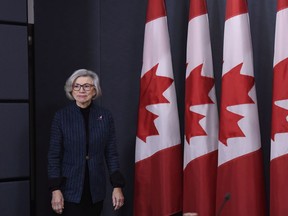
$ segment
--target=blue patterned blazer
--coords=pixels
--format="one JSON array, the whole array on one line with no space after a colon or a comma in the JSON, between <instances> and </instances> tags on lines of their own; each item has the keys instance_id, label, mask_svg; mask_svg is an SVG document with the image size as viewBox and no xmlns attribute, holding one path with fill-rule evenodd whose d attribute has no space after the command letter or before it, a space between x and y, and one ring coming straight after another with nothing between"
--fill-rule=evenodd
<instances>
[{"instance_id":1,"label":"blue patterned blazer","mask_svg":"<svg viewBox=\"0 0 288 216\"><path fill-rule=\"evenodd\" d=\"M119 169L118 152L117 154L114 123L111 113L107 110L95 104L91 105L89 116L89 153L88 151L89 160L86 159L86 135L84 119L79 107L74 103L56 112L56 113L52 122L50 144L48 154L48 179L66 178L66 182L60 188L63 194L65 201L77 203L80 202L83 189L86 161L88 161L90 188L93 202L101 201L105 198L106 190L105 160L110 174L110 175Z\"/></svg>"}]
</instances>

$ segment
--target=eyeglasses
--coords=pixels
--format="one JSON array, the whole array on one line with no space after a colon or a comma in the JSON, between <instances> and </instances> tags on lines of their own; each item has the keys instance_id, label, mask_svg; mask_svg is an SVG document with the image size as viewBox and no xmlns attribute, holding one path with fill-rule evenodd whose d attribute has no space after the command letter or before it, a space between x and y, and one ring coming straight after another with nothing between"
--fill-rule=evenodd
<instances>
[{"instance_id":1,"label":"eyeglasses","mask_svg":"<svg viewBox=\"0 0 288 216\"><path fill-rule=\"evenodd\" d=\"M84 85L78 84L77 83L73 85L73 90L78 91L80 91L81 87L82 87L84 91L90 91L92 87L93 89L94 85L92 84L87 83L83 84Z\"/></svg>"}]
</instances>

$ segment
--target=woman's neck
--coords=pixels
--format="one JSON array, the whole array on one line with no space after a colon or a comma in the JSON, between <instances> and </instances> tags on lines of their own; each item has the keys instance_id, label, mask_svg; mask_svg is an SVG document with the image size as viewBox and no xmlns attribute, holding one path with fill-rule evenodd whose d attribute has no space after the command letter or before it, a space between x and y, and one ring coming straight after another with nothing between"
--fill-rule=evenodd
<instances>
[{"instance_id":1,"label":"woman's neck","mask_svg":"<svg viewBox=\"0 0 288 216\"><path fill-rule=\"evenodd\" d=\"M84 109L90 106L91 102L90 100L89 102L85 103L80 103L76 102L76 105L79 107Z\"/></svg>"}]
</instances>

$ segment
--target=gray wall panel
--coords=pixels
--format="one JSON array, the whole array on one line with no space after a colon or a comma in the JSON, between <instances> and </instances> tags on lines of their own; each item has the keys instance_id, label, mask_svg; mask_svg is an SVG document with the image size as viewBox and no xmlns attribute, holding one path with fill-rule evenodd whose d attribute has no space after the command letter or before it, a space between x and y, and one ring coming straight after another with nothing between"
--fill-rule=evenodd
<instances>
[{"instance_id":1,"label":"gray wall panel","mask_svg":"<svg viewBox=\"0 0 288 216\"><path fill-rule=\"evenodd\" d=\"M18 26L0 25L0 57L0 74L1 78L0 81L0 85L4 91L0 91L0 99L28 99L28 56L27 33L27 27L23 26Z\"/></svg>"},{"instance_id":2,"label":"gray wall panel","mask_svg":"<svg viewBox=\"0 0 288 216\"><path fill-rule=\"evenodd\" d=\"M1 216L30 216L30 206L29 185L29 181L24 181L22 182L16 182L0 183L0 208Z\"/></svg>"},{"instance_id":3,"label":"gray wall panel","mask_svg":"<svg viewBox=\"0 0 288 216\"><path fill-rule=\"evenodd\" d=\"M27 22L26 0L1 0L0 3L0 21L6 21L23 22Z\"/></svg>"},{"instance_id":4,"label":"gray wall panel","mask_svg":"<svg viewBox=\"0 0 288 216\"><path fill-rule=\"evenodd\" d=\"M0 179L10 178L25 177L29 176L29 117L28 104L0 104L0 123L1 121L0 128Z\"/></svg>"}]
</instances>

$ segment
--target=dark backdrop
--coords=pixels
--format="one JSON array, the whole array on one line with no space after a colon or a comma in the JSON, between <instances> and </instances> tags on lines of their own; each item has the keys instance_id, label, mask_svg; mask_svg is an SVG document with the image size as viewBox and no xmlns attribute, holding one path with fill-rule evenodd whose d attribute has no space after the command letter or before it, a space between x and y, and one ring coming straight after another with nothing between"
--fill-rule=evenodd
<instances>
[{"instance_id":1,"label":"dark backdrop","mask_svg":"<svg viewBox=\"0 0 288 216\"><path fill-rule=\"evenodd\" d=\"M103 215L123 215L128 216L133 215L134 148L136 135L139 82L141 70L146 7L147 1L133 0L70 0L56 1L36 0L35 5L35 112L36 137L35 141L36 149L36 216L48 216L50 212L50 198L47 188L46 157L49 139L49 133L51 120L55 111L70 102L65 98L63 87L68 76L76 69L83 68L94 70L99 74L103 91L103 97L99 100L100 104L110 109L114 115L118 140L118 146L122 171L126 177L127 185L124 190L125 196L125 206L115 214L112 210L111 201L111 186L108 187L107 198L105 202ZM273 48L276 5L276 0L249 0L249 9L254 55L255 74L263 150L264 156L263 160L268 204L269 184L270 127L272 79ZM184 95L186 39L188 18L188 0L166 0L175 82L178 99L182 135L183 133ZM223 34L225 11L225 0L207 0L209 16L217 95L219 100L222 63Z\"/></svg>"}]
</instances>

